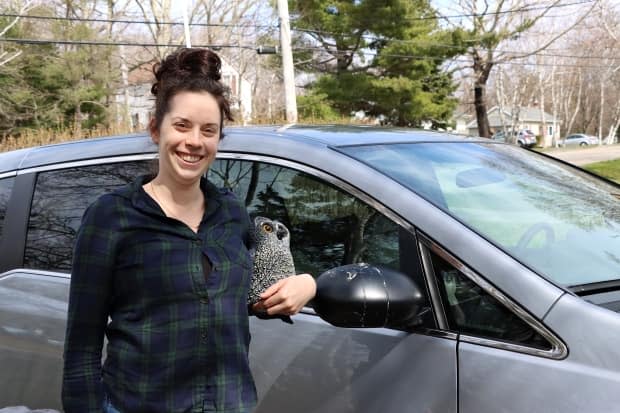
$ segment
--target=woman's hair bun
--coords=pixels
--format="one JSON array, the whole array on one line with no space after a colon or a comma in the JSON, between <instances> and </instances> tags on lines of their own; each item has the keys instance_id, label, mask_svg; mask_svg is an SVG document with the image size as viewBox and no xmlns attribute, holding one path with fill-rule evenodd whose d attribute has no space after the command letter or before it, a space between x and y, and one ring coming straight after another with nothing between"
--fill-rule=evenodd
<instances>
[{"instance_id":1,"label":"woman's hair bun","mask_svg":"<svg viewBox=\"0 0 620 413\"><path fill-rule=\"evenodd\" d=\"M168 56L152 68L155 75L156 81L150 90L155 96L163 83L167 83L166 80L172 78L180 80L196 77L203 77L213 81L219 81L221 78L221 61L218 55L210 50L201 48L182 48Z\"/></svg>"}]
</instances>

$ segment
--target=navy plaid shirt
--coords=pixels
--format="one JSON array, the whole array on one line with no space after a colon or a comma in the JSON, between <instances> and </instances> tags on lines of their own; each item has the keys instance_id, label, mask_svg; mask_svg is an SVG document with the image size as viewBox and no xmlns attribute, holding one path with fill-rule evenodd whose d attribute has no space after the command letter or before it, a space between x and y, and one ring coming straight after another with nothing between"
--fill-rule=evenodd
<instances>
[{"instance_id":1,"label":"navy plaid shirt","mask_svg":"<svg viewBox=\"0 0 620 413\"><path fill-rule=\"evenodd\" d=\"M102 412L104 393L121 413L178 412L251 412L256 404L256 393L248 362L249 330L247 299L252 263L249 251L249 221L246 209L230 191L218 189L204 179L200 182L206 201L206 210L197 235L178 220L166 217L158 205L141 187L149 178L143 177L132 184L101 197L86 210L77 239L74 254L64 358L63 405L66 413ZM101 361L104 333L108 340L105 362L102 368ZM205 256L213 267L206 278L203 270Z\"/></svg>"}]
</instances>

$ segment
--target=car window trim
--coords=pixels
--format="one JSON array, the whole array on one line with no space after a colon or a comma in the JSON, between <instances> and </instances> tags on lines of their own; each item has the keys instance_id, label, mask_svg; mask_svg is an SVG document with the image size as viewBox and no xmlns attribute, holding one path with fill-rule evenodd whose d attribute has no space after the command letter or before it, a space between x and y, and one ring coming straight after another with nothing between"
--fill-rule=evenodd
<instances>
[{"instance_id":1,"label":"car window trim","mask_svg":"<svg viewBox=\"0 0 620 413\"><path fill-rule=\"evenodd\" d=\"M38 276L51 277L67 279L71 278L69 273L66 273L50 271L34 269L22 268L16 268L0 274L0 280L19 275Z\"/></svg>"},{"instance_id":2,"label":"car window trim","mask_svg":"<svg viewBox=\"0 0 620 413\"><path fill-rule=\"evenodd\" d=\"M36 174L15 175L10 198L7 206L3 230L3 235L0 239L0 251L4 252L0 260L0 272L7 271L24 266L23 262L26 240L26 236L30 211L36 178ZM15 236L10 237L6 234L12 234Z\"/></svg>"},{"instance_id":3,"label":"car window trim","mask_svg":"<svg viewBox=\"0 0 620 413\"><path fill-rule=\"evenodd\" d=\"M17 175L17 171L9 171L11 172L0 173L0 179L11 178L9 177L14 177Z\"/></svg>"},{"instance_id":4,"label":"car window trim","mask_svg":"<svg viewBox=\"0 0 620 413\"><path fill-rule=\"evenodd\" d=\"M41 166L28 168L17 171L17 175L32 173L37 173L79 167L102 164L146 160L152 160L157 157L157 153L152 153L150 154L139 154L118 156L99 158L95 158L77 161L65 162Z\"/></svg>"},{"instance_id":5,"label":"car window trim","mask_svg":"<svg viewBox=\"0 0 620 413\"><path fill-rule=\"evenodd\" d=\"M431 262L429 254L433 252L453 266L473 282L515 314L551 344L551 349L545 350L503 341L459 333L459 340L464 342L542 357L559 360L566 358L568 354L568 349L561 339L524 309L474 271L459 260L426 235L418 231L418 241L423 252L424 268L427 280L435 280L434 288L438 288L436 282L437 277ZM443 311L443 303L437 307L437 311ZM445 313L441 313L444 323L446 319ZM435 294L437 297L439 291L435 290ZM447 328L447 322L443 324Z\"/></svg>"}]
</instances>

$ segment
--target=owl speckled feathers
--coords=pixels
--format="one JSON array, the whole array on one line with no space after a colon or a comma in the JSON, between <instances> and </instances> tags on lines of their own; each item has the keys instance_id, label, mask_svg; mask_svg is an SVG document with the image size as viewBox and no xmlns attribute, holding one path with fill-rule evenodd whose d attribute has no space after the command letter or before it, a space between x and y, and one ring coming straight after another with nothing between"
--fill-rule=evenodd
<instances>
[{"instance_id":1,"label":"owl speckled feathers","mask_svg":"<svg viewBox=\"0 0 620 413\"><path fill-rule=\"evenodd\" d=\"M290 249L290 231L281 222L258 216L254 220L254 226L250 229L255 245L253 273L248 296L248 304L254 304L260 300L260 294L279 280L295 274L295 268L293 258Z\"/></svg>"}]
</instances>

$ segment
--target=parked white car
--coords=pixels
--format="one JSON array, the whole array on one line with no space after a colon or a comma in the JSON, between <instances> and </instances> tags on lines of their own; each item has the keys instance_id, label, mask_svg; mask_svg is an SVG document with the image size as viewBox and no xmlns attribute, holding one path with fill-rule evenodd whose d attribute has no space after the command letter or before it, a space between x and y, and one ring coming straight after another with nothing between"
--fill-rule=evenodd
<instances>
[{"instance_id":1,"label":"parked white car","mask_svg":"<svg viewBox=\"0 0 620 413\"><path fill-rule=\"evenodd\" d=\"M563 138L559 141L560 146L571 146L578 145L583 147L590 145L598 145L599 141L598 137L579 133L577 134L572 134L567 136Z\"/></svg>"},{"instance_id":2,"label":"parked white car","mask_svg":"<svg viewBox=\"0 0 620 413\"><path fill-rule=\"evenodd\" d=\"M536 136L531 130L523 129L518 131L514 131L513 134L515 135L514 142L520 146L530 148L537 144ZM499 131L492 136L491 139L502 142L507 142L506 138L510 132Z\"/></svg>"}]
</instances>

